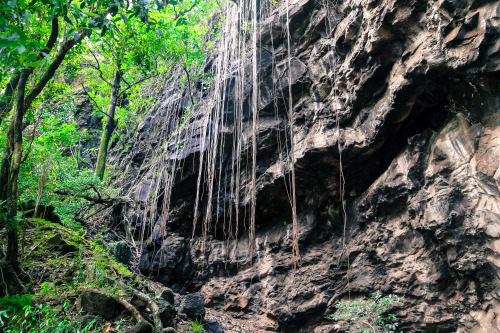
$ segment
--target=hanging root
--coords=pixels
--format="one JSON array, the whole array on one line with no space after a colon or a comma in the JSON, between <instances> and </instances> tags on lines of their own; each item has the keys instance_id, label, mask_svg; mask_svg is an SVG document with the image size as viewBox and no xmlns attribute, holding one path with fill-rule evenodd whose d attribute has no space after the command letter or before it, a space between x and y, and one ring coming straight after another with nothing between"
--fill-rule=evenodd
<instances>
[{"instance_id":1,"label":"hanging root","mask_svg":"<svg viewBox=\"0 0 500 333\"><path fill-rule=\"evenodd\" d=\"M257 140L256 136L257 132L258 96L257 57L257 0L252 0L252 38L253 42L252 53L252 64L253 62L252 71L253 80L252 95L252 113L253 117L252 124L252 168L251 191L252 198L251 199L251 218L249 234L249 238L250 262L252 262L255 250L255 222L256 200L256 167L257 145Z\"/></svg>"},{"instance_id":2,"label":"hanging root","mask_svg":"<svg viewBox=\"0 0 500 333\"><path fill-rule=\"evenodd\" d=\"M295 149L294 134L293 126L294 120L292 93L291 63L291 40L289 22L290 22L289 15L289 2L286 0L286 7L287 47L288 78L289 102L289 110L290 138L291 164L291 169L292 207L292 219L293 223L292 238L292 250L293 272L295 273L300 260L298 237L298 224L296 204L296 192L295 169L295 157L294 153Z\"/></svg>"}]
</instances>

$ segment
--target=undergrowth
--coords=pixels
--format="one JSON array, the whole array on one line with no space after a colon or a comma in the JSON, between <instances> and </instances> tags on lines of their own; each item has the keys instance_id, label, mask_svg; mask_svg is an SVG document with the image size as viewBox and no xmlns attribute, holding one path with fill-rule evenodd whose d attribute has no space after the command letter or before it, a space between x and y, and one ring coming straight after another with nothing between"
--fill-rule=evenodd
<instances>
[{"instance_id":1,"label":"undergrowth","mask_svg":"<svg viewBox=\"0 0 500 333\"><path fill-rule=\"evenodd\" d=\"M188 326L191 331L195 332L204 333L205 331L203 327L203 323L201 321L195 320L197 321L190 321Z\"/></svg>"},{"instance_id":2,"label":"undergrowth","mask_svg":"<svg viewBox=\"0 0 500 333\"><path fill-rule=\"evenodd\" d=\"M344 302L338 302L335 306L336 312L327 316L327 319L346 322L350 326L356 329L354 332L361 333L402 333L402 331L397 331L399 324L397 316L393 313L387 313L395 307L405 301L403 298L392 294L384 297L377 291L370 299L357 299Z\"/></svg>"},{"instance_id":3,"label":"undergrowth","mask_svg":"<svg viewBox=\"0 0 500 333\"><path fill-rule=\"evenodd\" d=\"M116 261L104 248L99 236L94 241L85 239L83 229L74 230L39 219L31 219L26 221L27 228L21 241L22 255L22 266L31 280L26 284L30 294L25 296L11 295L0 299L0 331L7 332L25 332L29 333L42 332L76 332L80 333L95 332L102 332L104 323L93 320L83 323L77 302L80 291L87 289L96 289L109 295L120 296L127 294L115 281L127 280L131 283L143 283L142 279L134 275L124 266ZM120 332L123 325L123 319L120 323L106 323L108 332ZM0 234L0 244L2 244L4 235Z\"/></svg>"},{"instance_id":4,"label":"undergrowth","mask_svg":"<svg viewBox=\"0 0 500 333\"><path fill-rule=\"evenodd\" d=\"M26 302L19 302L19 296L6 296L0 300L0 307L6 310L0 310L0 325L4 326L3 332L8 333L13 333L36 332L43 333L47 332L54 333L79 333L102 332L101 328L97 324L97 319L84 323L76 321L64 313L70 308L70 303L66 302L62 310L54 309L50 305L40 304L35 306L31 304L31 298L27 296Z\"/></svg>"},{"instance_id":5,"label":"undergrowth","mask_svg":"<svg viewBox=\"0 0 500 333\"><path fill-rule=\"evenodd\" d=\"M39 297L59 299L65 295L69 295L82 287L88 287L100 289L113 293L119 293L122 289L116 285L115 280L133 276L126 267L116 261L104 248L98 235L95 241L84 239L84 229L72 230L43 220L33 219L32 222L36 229L32 229L26 242L31 242L35 244L27 250L23 257L24 267L32 278L38 278L38 280L32 280L29 286ZM48 242L58 234L66 244L74 246L75 250L64 255Z\"/></svg>"}]
</instances>

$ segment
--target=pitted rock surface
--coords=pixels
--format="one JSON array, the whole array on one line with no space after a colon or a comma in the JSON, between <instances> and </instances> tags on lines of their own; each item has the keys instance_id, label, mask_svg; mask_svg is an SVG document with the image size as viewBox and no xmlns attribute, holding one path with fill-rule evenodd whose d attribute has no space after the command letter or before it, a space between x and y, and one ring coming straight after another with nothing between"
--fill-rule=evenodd
<instances>
[{"instance_id":1,"label":"pitted rock surface","mask_svg":"<svg viewBox=\"0 0 500 333\"><path fill-rule=\"evenodd\" d=\"M205 305L250 318L265 331L339 332L347 328L322 319L334 310L334 304L348 297L368 297L375 292L405 296L405 303L396 310L405 332L499 332L500 296L500 75L500 1L341 0L337 1L291 0L289 9L292 38L291 74L295 123L297 191L299 222L300 266L293 272L291 253L291 212L284 181L288 176L281 166L279 140L286 128L286 108L283 99L276 118L271 93L274 74L278 76L279 89L288 92L288 72L283 27L285 11L282 5L261 23L259 129L256 255L250 260L245 232L239 241L225 239L220 225L206 239L198 234L191 238L198 155L203 148L198 138L204 123L192 121L192 140L187 141L182 152L169 157L190 166L174 180L168 220L151 221L137 213L137 207L145 204L157 183L151 163L157 158L155 149L170 130L162 112L180 96L169 95L147 114L132 140L136 143L125 152L111 154L124 174L122 184L137 205L123 208L132 230L148 230L139 269L180 292L196 291L205 296ZM223 148L217 168L231 176L230 148ZM249 207L249 196L242 196L241 211ZM242 179L242 188L249 193L250 179ZM222 128L222 135L231 140L231 130ZM346 182L341 193L340 168ZM228 201L222 194L212 200ZM242 153L242 165L250 157ZM250 99L251 91L245 91L245 97Z\"/></svg>"}]
</instances>

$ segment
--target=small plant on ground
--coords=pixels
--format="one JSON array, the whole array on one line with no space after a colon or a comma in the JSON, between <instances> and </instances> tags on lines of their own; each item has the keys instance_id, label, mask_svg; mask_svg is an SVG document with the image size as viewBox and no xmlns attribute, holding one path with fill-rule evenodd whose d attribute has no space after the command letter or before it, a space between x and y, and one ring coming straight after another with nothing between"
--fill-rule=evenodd
<instances>
[{"instance_id":1,"label":"small plant on ground","mask_svg":"<svg viewBox=\"0 0 500 333\"><path fill-rule=\"evenodd\" d=\"M29 294L25 296L16 295L10 296L6 296L0 299L0 326L5 325L9 322L9 318L14 314L22 310L25 306L29 306L32 304L31 295Z\"/></svg>"},{"instance_id":2,"label":"small plant on ground","mask_svg":"<svg viewBox=\"0 0 500 333\"><path fill-rule=\"evenodd\" d=\"M205 332L202 322L198 320L194 321L192 321L189 323L189 327L191 331L195 332L199 332L201 333Z\"/></svg>"},{"instance_id":3,"label":"small plant on ground","mask_svg":"<svg viewBox=\"0 0 500 333\"><path fill-rule=\"evenodd\" d=\"M376 294L369 299L358 299L344 302L340 302L335 305L336 312L325 317L337 321L344 321L355 327L357 333L395 333L399 325L398 320L394 313L386 313L395 306L404 302L404 298L392 294L383 298L380 293L376 291Z\"/></svg>"}]
</instances>

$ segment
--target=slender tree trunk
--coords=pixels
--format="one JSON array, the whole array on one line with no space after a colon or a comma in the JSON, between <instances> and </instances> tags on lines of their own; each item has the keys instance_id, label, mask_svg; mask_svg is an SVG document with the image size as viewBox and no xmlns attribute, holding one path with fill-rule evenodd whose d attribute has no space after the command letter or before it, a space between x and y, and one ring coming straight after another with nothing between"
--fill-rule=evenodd
<instances>
[{"instance_id":1,"label":"slender tree trunk","mask_svg":"<svg viewBox=\"0 0 500 333\"><path fill-rule=\"evenodd\" d=\"M7 197L7 185L11 159L14 145L14 120L9 125L7 132L7 140L4 154L2 157L0 169L0 213L5 211L4 207ZM14 97L14 93L16 90L22 72L16 72L14 76L7 85L1 100L0 101L0 125L5 117L7 117L12 108ZM0 227L3 227L3 221L0 219Z\"/></svg>"},{"instance_id":2,"label":"slender tree trunk","mask_svg":"<svg viewBox=\"0 0 500 333\"><path fill-rule=\"evenodd\" d=\"M13 117L10 123L7 132L7 140L5 150L2 159L0 170L0 205L1 203L0 211L3 211L3 207L7 199L7 186L9 173L10 169L11 161L14 145L14 126L15 122Z\"/></svg>"},{"instance_id":3,"label":"slender tree trunk","mask_svg":"<svg viewBox=\"0 0 500 333\"><path fill-rule=\"evenodd\" d=\"M105 128L102 134L98 155L96 169L95 173L101 181L104 176L105 167L106 163L108 146L114 130L116 126L115 116L115 112L119 97L120 93L120 86L122 78L123 73L119 65L118 67L119 69L115 74L112 88L111 97L108 109Z\"/></svg>"},{"instance_id":4,"label":"slender tree trunk","mask_svg":"<svg viewBox=\"0 0 500 333\"><path fill-rule=\"evenodd\" d=\"M18 250L18 222L16 218L17 212L17 193L19 172L22 158L23 150L22 124L25 111L25 91L28 78L31 73L30 69L23 69L18 83L17 92L16 112L15 116L12 120L14 123L14 148L12 156L12 161L7 184L7 233L8 239L6 261L13 267L15 271L19 271Z\"/></svg>"},{"instance_id":5,"label":"slender tree trunk","mask_svg":"<svg viewBox=\"0 0 500 333\"><path fill-rule=\"evenodd\" d=\"M16 72L13 77L7 85L4 91L4 93L0 101L0 125L5 117L7 116L10 111L12 107L12 103L14 98L14 93L17 87L18 82L20 77L20 73Z\"/></svg>"}]
</instances>

